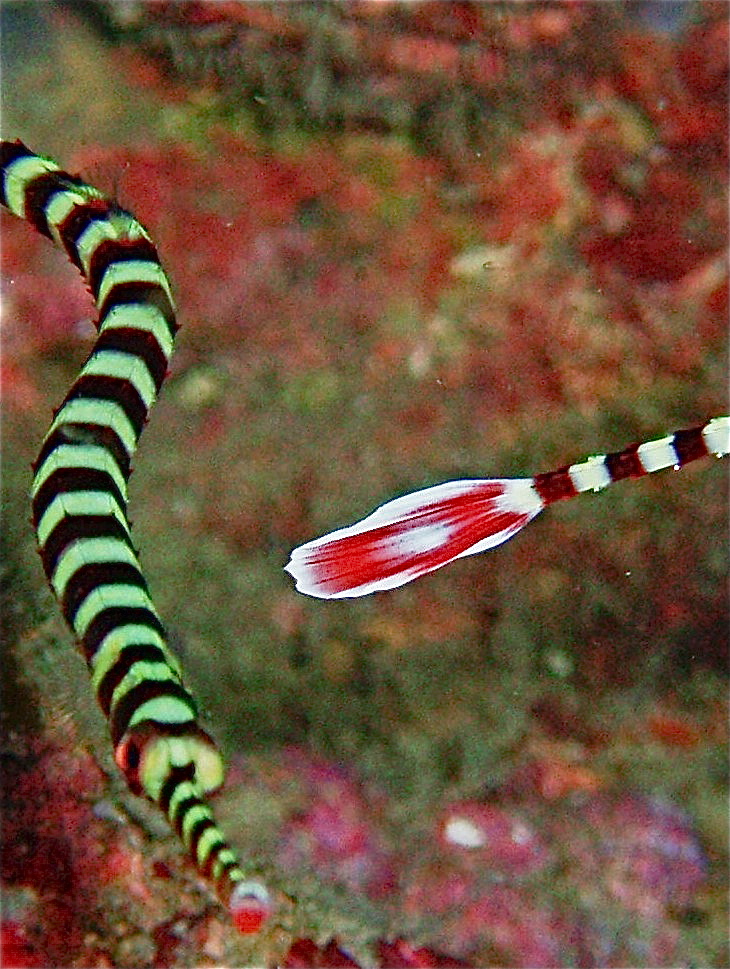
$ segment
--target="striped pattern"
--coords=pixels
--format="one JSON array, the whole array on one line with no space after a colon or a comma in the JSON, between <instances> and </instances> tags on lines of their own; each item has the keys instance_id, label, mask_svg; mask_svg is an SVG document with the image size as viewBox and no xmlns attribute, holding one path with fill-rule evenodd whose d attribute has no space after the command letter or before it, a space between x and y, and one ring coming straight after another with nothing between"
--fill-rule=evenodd
<instances>
[{"instance_id":1,"label":"striped pattern","mask_svg":"<svg viewBox=\"0 0 730 969\"><path fill-rule=\"evenodd\" d=\"M729 421L727 417L711 419L705 425L677 432L660 439L629 447L619 452L591 457L584 462L538 475L533 479L534 487L544 505L588 491L598 491L615 482L628 478L638 478L654 472L670 468L680 469L690 462L713 454L719 457L728 454Z\"/></svg>"},{"instance_id":2,"label":"striped pattern","mask_svg":"<svg viewBox=\"0 0 730 969\"><path fill-rule=\"evenodd\" d=\"M611 454L591 457L587 461L525 479L496 479L452 481L398 498L381 506L360 522L333 532L293 550L287 568L300 592L320 598L356 597L401 586L456 559L493 548L516 534L549 504L589 491L598 491L621 479L643 476L672 466L677 470L692 461L711 455L721 457L730 453L730 418L721 416L699 426Z\"/></svg>"},{"instance_id":3,"label":"striped pattern","mask_svg":"<svg viewBox=\"0 0 730 969\"><path fill-rule=\"evenodd\" d=\"M131 214L49 160L33 154L20 141L0 144L0 202L62 247L87 281L99 312L98 337L90 356L56 413L33 467L32 510L43 567L65 617L83 649L98 701L109 723L116 760L134 793L142 793L161 806L201 873L212 879L243 932L258 928L268 909L268 893L259 882L249 881L205 802L205 794L219 787L224 777L223 761L212 739L198 726L196 703L182 681L179 664L167 644L165 631L153 603L134 548L127 513L127 483L138 439L168 370L177 326L172 291L149 235Z\"/></svg>"}]
</instances>

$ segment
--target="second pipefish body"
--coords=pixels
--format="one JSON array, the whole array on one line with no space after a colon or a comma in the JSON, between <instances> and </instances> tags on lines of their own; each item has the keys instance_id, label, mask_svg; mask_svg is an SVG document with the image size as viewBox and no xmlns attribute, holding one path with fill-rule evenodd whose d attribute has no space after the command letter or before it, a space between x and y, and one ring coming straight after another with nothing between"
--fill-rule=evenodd
<instances>
[{"instance_id":1,"label":"second pipefish body","mask_svg":"<svg viewBox=\"0 0 730 969\"><path fill-rule=\"evenodd\" d=\"M64 249L88 283L98 310L98 337L90 355L54 417L34 465L31 510L45 573L86 659L99 704L108 719L116 761L133 792L146 795L160 807L181 838L201 874L212 880L241 932L257 930L270 910L269 894L261 882L248 876L215 819L206 797L224 781L223 761L216 745L198 723L196 703L183 682L180 667L167 642L165 630L150 597L132 540L127 513L127 483L138 438L166 375L178 327L170 285L148 233L135 218L103 194L17 141L0 143L0 202Z\"/></svg>"}]
</instances>

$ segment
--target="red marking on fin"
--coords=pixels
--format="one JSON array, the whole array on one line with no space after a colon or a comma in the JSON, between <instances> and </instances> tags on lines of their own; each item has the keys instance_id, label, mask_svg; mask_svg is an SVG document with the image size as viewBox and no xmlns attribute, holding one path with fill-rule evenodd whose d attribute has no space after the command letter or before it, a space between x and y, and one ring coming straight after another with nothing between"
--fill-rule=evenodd
<instances>
[{"instance_id":1,"label":"red marking on fin","mask_svg":"<svg viewBox=\"0 0 730 969\"><path fill-rule=\"evenodd\" d=\"M457 558L487 550L508 540L542 510L544 503L533 487L532 479L476 479L446 482L387 502L357 524L335 531L295 549L286 568L295 580L299 592L321 598L355 597L394 588L445 565Z\"/></svg>"},{"instance_id":2,"label":"red marking on fin","mask_svg":"<svg viewBox=\"0 0 730 969\"><path fill-rule=\"evenodd\" d=\"M267 890L259 882L240 882L235 887L229 901L229 910L233 921L240 934L253 934L259 931L272 912L272 907Z\"/></svg>"}]
</instances>

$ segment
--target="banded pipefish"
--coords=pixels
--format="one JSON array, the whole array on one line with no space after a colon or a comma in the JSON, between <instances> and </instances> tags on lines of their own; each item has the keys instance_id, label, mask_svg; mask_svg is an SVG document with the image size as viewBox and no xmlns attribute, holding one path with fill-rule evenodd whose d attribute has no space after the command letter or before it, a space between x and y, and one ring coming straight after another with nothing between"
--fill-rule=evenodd
<instances>
[{"instance_id":1,"label":"banded pipefish","mask_svg":"<svg viewBox=\"0 0 730 969\"><path fill-rule=\"evenodd\" d=\"M132 214L46 157L35 154L19 141L3 141L0 146L0 202L62 248L87 281L98 310L97 338L89 356L57 411L33 466L32 515L44 571L87 662L96 696L109 724L116 761L133 793L144 795L159 806L182 841L200 874L211 880L242 933L257 931L271 909L270 895L262 883L246 871L216 821L206 796L220 786L224 777L223 759L215 743L198 723L198 713L149 592L132 540L127 511L127 483L139 436L167 373L178 326L170 284L148 233Z\"/></svg>"}]
</instances>

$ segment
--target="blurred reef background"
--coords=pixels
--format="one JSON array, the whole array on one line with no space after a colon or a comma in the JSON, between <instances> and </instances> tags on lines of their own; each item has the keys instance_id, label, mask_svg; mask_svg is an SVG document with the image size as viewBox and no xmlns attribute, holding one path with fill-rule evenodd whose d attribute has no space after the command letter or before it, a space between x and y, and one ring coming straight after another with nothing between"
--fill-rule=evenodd
<instances>
[{"instance_id":1,"label":"blurred reef background","mask_svg":"<svg viewBox=\"0 0 730 969\"><path fill-rule=\"evenodd\" d=\"M176 290L182 326L171 375L141 441L129 506L152 591L211 729L232 765L217 807L229 836L282 893L278 914L256 940L238 937L153 810L125 792L79 656L45 585L29 525L30 460L93 340L93 306L75 269L44 239L12 217L2 217L3 338L2 957L4 966L673 966L727 966L727 468L707 461L554 507L502 549L469 558L403 589L361 601L306 601L282 571L291 547L363 516L386 498L452 477L526 476L704 421L727 408L728 7L722 2L383 3L41 2L2 3L2 130L120 199L149 229Z\"/></svg>"}]
</instances>

